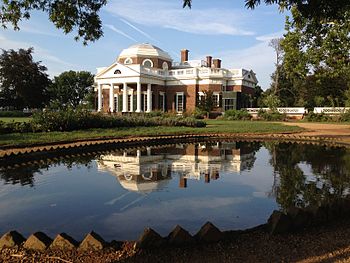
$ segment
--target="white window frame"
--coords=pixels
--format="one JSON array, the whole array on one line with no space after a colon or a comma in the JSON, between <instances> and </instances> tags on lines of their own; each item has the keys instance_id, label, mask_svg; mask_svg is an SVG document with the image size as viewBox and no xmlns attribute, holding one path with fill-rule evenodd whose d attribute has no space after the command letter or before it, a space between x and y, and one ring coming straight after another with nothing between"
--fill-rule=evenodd
<instances>
[{"instance_id":1,"label":"white window frame","mask_svg":"<svg viewBox=\"0 0 350 263\"><path fill-rule=\"evenodd\" d=\"M114 102L113 100L114 106L114 111L117 112L118 112L118 108L119 104L118 106L119 102L118 99L119 99L117 94L115 94L114 97Z\"/></svg>"},{"instance_id":2,"label":"white window frame","mask_svg":"<svg viewBox=\"0 0 350 263\"><path fill-rule=\"evenodd\" d=\"M235 104L236 99L234 98L224 98L223 101L223 111L234 109L236 108L233 108ZM233 102L233 103L230 108L227 108L227 106L226 101L228 100L232 100Z\"/></svg>"},{"instance_id":3,"label":"white window frame","mask_svg":"<svg viewBox=\"0 0 350 263\"><path fill-rule=\"evenodd\" d=\"M214 106L219 107L220 105L220 93L218 92L213 92L213 96L216 102L216 105Z\"/></svg>"},{"instance_id":4,"label":"white window frame","mask_svg":"<svg viewBox=\"0 0 350 263\"><path fill-rule=\"evenodd\" d=\"M150 62L151 66L150 66L152 69L153 65L153 61L149 59L144 59L142 63L142 65L145 67L149 67L145 65L146 62Z\"/></svg>"},{"instance_id":5,"label":"white window frame","mask_svg":"<svg viewBox=\"0 0 350 263\"><path fill-rule=\"evenodd\" d=\"M132 58L129 57L125 59L124 64L126 65L133 64L133 62Z\"/></svg>"},{"instance_id":6,"label":"white window frame","mask_svg":"<svg viewBox=\"0 0 350 263\"><path fill-rule=\"evenodd\" d=\"M159 92L160 97L162 97L163 101L162 105L160 105L161 107L161 109L164 113L165 109L165 93L163 92Z\"/></svg>"},{"instance_id":7,"label":"white window frame","mask_svg":"<svg viewBox=\"0 0 350 263\"><path fill-rule=\"evenodd\" d=\"M175 101L176 105L175 103L176 108L176 112L182 113L184 110L184 92L176 92L176 103ZM179 99L177 98L182 97L182 107L183 108L179 107Z\"/></svg>"},{"instance_id":8,"label":"white window frame","mask_svg":"<svg viewBox=\"0 0 350 263\"><path fill-rule=\"evenodd\" d=\"M167 62L163 62L162 67L163 70L168 70L168 66L169 67Z\"/></svg>"}]
</instances>

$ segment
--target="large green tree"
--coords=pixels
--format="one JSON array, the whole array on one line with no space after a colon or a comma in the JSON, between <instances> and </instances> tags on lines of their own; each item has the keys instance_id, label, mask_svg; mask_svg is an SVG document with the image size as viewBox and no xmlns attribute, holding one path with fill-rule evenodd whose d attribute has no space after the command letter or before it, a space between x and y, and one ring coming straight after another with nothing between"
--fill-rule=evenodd
<instances>
[{"instance_id":1,"label":"large green tree","mask_svg":"<svg viewBox=\"0 0 350 263\"><path fill-rule=\"evenodd\" d=\"M296 95L295 105L311 107L316 106L344 106L347 92L350 88L350 21L349 12L345 12L343 15L345 19L331 22L319 23L302 18L300 13L295 7L292 11L292 18L287 18L286 25L287 32L281 44L284 51L283 66L283 70L286 81L292 84L293 91ZM318 105L321 97L324 98L322 105Z\"/></svg>"},{"instance_id":2,"label":"large green tree","mask_svg":"<svg viewBox=\"0 0 350 263\"><path fill-rule=\"evenodd\" d=\"M28 0L4 0L0 2L0 25L6 28L9 24L13 25L15 29L19 29L18 23L23 19L30 19L30 14L34 11L43 11L49 15L49 20L58 28L63 30L65 34L69 33L73 31L77 32L76 39L82 38L85 45L88 41L94 41L98 39L103 35L102 28L102 24L98 13L103 6L107 3L107 0Z\"/></svg>"},{"instance_id":3,"label":"large green tree","mask_svg":"<svg viewBox=\"0 0 350 263\"><path fill-rule=\"evenodd\" d=\"M253 9L259 5L263 2L268 5L277 4L281 10L287 9L296 8L304 18L310 19L325 20L336 20L343 19L344 12L350 10L350 1L346 0L262 0L245 0L245 4L247 8ZM192 5L192 0L183 0L183 6L186 7L186 6L191 7Z\"/></svg>"},{"instance_id":4,"label":"large green tree","mask_svg":"<svg viewBox=\"0 0 350 263\"><path fill-rule=\"evenodd\" d=\"M39 108L44 105L48 98L47 93L47 89L50 84L50 81L46 72L47 68L38 62L34 62L32 56L33 48L27 49L19 49L18 51L12 50L2 50L2 54L0 56L0 98L1 106L10 107L17 109L22 109L26 107L33 108Z\"/></svg>"},{"instance_id":5,"label":"large green tree","mask_svg":"<svg viewBox=\"0 0 350 263\"><path fill-rule=\"evenodd\" d=\"M66 71L55 77L52 84L49 89L50 96L51 100L51 106L55 108L62 108L71 107L75 108L79 106L83 102L87 102L92 96L93 90L94 76L90 72L84 71Z\"/></svg>"}]
</instances>

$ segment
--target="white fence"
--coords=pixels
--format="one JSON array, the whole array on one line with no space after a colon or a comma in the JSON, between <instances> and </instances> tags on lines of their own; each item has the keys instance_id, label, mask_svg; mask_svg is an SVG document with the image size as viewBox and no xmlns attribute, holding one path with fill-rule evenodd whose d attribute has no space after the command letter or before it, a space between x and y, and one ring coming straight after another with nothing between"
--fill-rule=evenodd
<instances>
[{"instance_id":1,"label":"white fence","mask_svg":"<svg viewBox=\"0 0 350 263\"><path fill-rule=\"evenodd\" d=\"M322 113L328 115L336 115L344 113L348 111L350 111L350 107L315 107L313 112L317 114L321 114Z\"/></svg>"},{"instance_id":2,"label":"white fence","mask_svg":"<svg viewBox=\"0 0 350 263\"><path fill-rule=\"evenodd\" d=\"M278 112L283 114L284 113L288 115L302 115L307 114L308 110L302 107L291 107L289 108L277 108L277 110ZM254 115L258 113L261 110L267 111L270 109L268 108L247 108L244 110L247 110L250 114Z\"/></svg>"}]
</instances>

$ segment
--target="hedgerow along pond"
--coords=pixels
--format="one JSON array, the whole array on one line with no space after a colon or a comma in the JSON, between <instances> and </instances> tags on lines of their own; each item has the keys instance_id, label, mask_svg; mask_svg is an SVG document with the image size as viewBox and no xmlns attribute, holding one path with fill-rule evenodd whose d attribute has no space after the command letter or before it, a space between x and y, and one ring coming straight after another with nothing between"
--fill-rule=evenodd
<instances>
[{"instance_id":1,"label":"hedgerow along pond","mask_svg":"<svg viewBox=\"0 0 350 263\"><path fill-rule=\"evenodd\" d=\"M42 231L53 237L58 233L65 232L77 239L81 239L88 232L93 230L100 234L107 240L136 240L145 227L151 227L161 234L166 236L177 223L194 235L206 221L210 221L222 230L246 229L265 223L274 209L283 210L293 206L304 207L328 203L337 198L343 197L348 193L350 181L350 153L348 149L313 145L267 142L249 142L219 141L218 142L184 143L125 149L114 149L102 154L51 159L31 164L1 165L0 170L0 234L15 229L27 236L37 231Z\"/></svg>"}]
</instances>

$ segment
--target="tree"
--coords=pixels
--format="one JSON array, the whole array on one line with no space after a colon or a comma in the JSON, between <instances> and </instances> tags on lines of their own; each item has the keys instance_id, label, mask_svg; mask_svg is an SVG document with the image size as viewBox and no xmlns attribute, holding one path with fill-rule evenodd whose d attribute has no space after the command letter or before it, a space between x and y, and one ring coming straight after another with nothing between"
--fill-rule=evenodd
<instances>
[{"instance_id":1,"label":"tree","mask_svg":"<svg viewBox=\"0 0 350 263\"><path fill-rule=\"evenodd\" d=\"M3 49L0 58L0 99L3 106L13 107L17 109L22 109L26 107L33 108L39 108L43 106L48 99L47 92L47 87L51 84L48 75L44 72L48 69L39 62L34 62L32 56L33 48L26 49L20 49L16 51L12 49L7 51Z\"/></svg>"},{"instance_id":2,"label":"tree","mask_svg":"<svg viewBox=\"0 0 350 263\"><path fill-rule=\"evenodd\" d=\"M78 72L72 71L66 71L55 77L53 82L49 89L50 96L51 100L51 107L56 108L62 108L71 107L75 108L79 106L90 95L93 91L94 76L90 72L82 71Z\"/></svg>"},{"instance_id":3,"label":"tree","mask_svg":"<svg viewBox=\"0 0 350 263\"><path fill-rule=\"evenodd\" d=\"M209 113L214 109L215 104L216 104L214 99L213 92L209 90L205 90L207 91L203 91L204 95L205 96L201 96L201 97L198 101L198 107L199 109L207 114L207 117L209 117Z\"/></svg>"},{"instance_id":4,"label":"tree","mask_svg":"<svg viewBox=\"0 0 350 263\"><path fill-rule=\"evenodd\" d=\"M344 12L350 10L350 1L344 0L262 0L268 5L277 4L281 10L296 8L303 18L314 20L322 21L327 20L342 20ZM245 4L247 8L253 9L257 6L263 1L260 0L245 0ZM191 8L192 4L192 0L183 0L183 6Z\"/></svg>"},{"instance_id":5,"label":"tree","mask_svg":"<svg viewBox=\"0 0 350 263\"><path fill-rule=\"evenodd\" d=\"M276 67L274 83L275 84L274 89L274 94L276 95L279 91L279 76L280 66L283 60L283 50L281 44L282 38L275 38L270 40L269 45L271 47L274 49L276 56L276 61L275 65Z\"/></svg>"},{"instance_id":6,"label":"tree","mask_svg":"<svg viewBox=\"0 0 350 263\"><path fill-rule=\"evenodd\" d=\"M48 13L50 21L58 28L63 30L65 34L72 32L73 30L77 32L76 40L83 38L84 45L89 41L94 41L100 38L103 34L102 29L102 24L98 12L107 2L107 0L73 0L71 1L65 0L5 0L0 3L0 25L5 28L11 23L17 31L19 28L18 23L23 19L30 19L30 13L34 11L41 11Z\"/></svg>"},{"instance_id":7,"label":"tree","mask_svg":"<svg viewBox=\"0 0 350 263\"><path fill-rule=\"evenodd\" d=\"M321 97L326 99L321 103L326 106L344 105L346 96L345 91L350 88L350 60L349 56L350 48L350 11L343 14L345 19L329 23L318 23L302 18L300 12L293 7L291 19L287 17L286 24L286 33L281 45L284 51L283 70L286 78L291 84L296 95L296 104L308 107L313 107L321 101L314 98Z\"/></svg>"}]
</instances>

